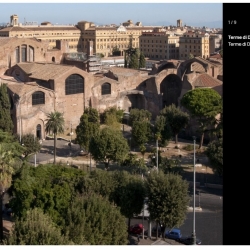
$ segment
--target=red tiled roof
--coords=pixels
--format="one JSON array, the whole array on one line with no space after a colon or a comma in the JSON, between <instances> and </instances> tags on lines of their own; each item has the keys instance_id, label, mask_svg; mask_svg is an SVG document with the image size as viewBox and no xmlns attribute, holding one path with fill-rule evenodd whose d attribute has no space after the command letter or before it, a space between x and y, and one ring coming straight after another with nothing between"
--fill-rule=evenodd
<instances>
[{"instance_id":1,"label":"red tiled roof","mask_svg":"<svg viewBox=\"0 0 250 250\"><path fill-rule=\"evenodd\" d=\"M205 73L199 75L193 80L192 85L195 87L213 87L217 86L222 85L222 82L219 80Z\"/></svg>"},{"instance_id":2,"label":"red tiled roof","mask_svg":"<svg viewBox=\"0 0 250 250\"><path fill-rule=\"evenodd\" d=\"M31 74L30 77L33 78L43 80L49 81L47 80L53 79L63 74L69 70L70 70L75 67L74 66L64 65L55 64L51 63L18 63L17 65L27 74Z\"/></svg>"},{"instance_id":3,"label":"red tiled roof","mask_svg":"<svg viewBox=\"0 0 250 250\"><path fill-rule=\"evenodd\" d=\"M221 55L219 54L214 54L216 55L211 55L210 58L221 59L222 59Z\"/></svg>"}]
</instances>

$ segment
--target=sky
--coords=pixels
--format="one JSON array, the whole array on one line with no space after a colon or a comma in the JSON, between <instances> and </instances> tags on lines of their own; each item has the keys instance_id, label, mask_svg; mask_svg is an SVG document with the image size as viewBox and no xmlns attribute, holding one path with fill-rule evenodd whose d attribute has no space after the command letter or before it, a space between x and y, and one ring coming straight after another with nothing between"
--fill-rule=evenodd
<instances>
[{"instance_id":1,"label":"sky","mask_svg":"<svg viewBox=\"0 0 250 250\"><path fill-rule=\"evenodd\" d=\"M95 23L97 25L116 24L118 25L131 19L135 25L136 22L142 22L142 25L176 25L177 19L181 19L183 24L200 27L204 26L212 28L222 28L222 3L217 2L215 3L169 3L171 2L163 3L138 2L128 3L111 3L109 2L105 3L101 1L97 3L78 2L73 0L71 3L63 2L45 3L47 2L34 3L24 2L10 3L0 2L0 8L1 12L0 19L0 24L10 22L10 16L14 14L18 15L20 23L27 22L36 22L39 24L47 20L53 24L77 24L77 22L85 20Z\"/></svg>"}]
</instances>

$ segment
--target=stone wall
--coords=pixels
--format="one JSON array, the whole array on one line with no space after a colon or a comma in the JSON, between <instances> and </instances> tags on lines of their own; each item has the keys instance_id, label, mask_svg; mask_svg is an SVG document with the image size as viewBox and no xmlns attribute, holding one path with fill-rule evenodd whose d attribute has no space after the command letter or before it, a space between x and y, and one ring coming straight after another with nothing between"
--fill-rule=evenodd
<instances>
[{"instance_id":1,"label":"stone wall","mask_svg":"<svg viewBox=\"0 0 250 250\"><path fill-rule=\"evenodd\" d=\"M16 48L19 47L20 51L19 56L21 61L21 46L26 44L27 50L27 61L33 62L50 62L54 61L56 63L61 63L63 58L63 53L68 52L68 43L64 41L58 41L57 48L53 50L48 49L49 42L37 40L36 38L19 38L13 37L15 38L6 38L9 39L7 43L0 46L0 67L3 67L7 69L13 66L17 63L16 56ZM30 51L29 48L33 48L33 52ZM0 42L1 44L1 39L6 39L1 37ZM31 52L33 55L32 57Z\"/></svg>"}]
</instances>

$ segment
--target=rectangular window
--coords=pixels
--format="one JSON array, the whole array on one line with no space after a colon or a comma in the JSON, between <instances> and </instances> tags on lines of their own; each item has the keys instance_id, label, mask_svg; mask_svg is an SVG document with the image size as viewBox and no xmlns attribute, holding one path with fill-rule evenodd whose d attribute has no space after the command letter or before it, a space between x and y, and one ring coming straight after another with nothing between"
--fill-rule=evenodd
<instances>
[{"instance_id":1,"label":"rectangular window","mask_svg":"<svg viewBox=\"0 0 250 250\"><path fill-rule=\"evenodd\" d=\"M20 54L19 47L17 47L16 50L16 63L19 63L20 61Z\"/></svg>"},{"instance_id":2,"label":"rectangular window","mask_svg":"<svg viewBox=\"0 0 250 250\"><path fill-rule=\"evenodd\" d=\"M22 62L26 62L27 60L27 50L26 46L22 46L21 51L21 56Z\"/></svg>"}]
</instances>

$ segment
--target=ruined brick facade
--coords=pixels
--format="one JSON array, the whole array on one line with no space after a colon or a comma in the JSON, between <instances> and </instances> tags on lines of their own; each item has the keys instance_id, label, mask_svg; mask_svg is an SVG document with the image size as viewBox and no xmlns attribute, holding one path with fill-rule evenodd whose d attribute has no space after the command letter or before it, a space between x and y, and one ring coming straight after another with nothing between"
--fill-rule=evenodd
<instances>
[{"instance_id":1,"label":"ruined brick facade","mask_svg":"<svg viewBox=\"0 0 250 250\"><path fill-rule=\"evenodd\" d=\"M181 98L185 92L196 87L208 87L219 88L223 85L216 77L218 76L219 66L214 65L206 60L198 58L194 58L184 62L179 61L163 62L154 68L153 72L116 67L111 68L106 74L91 74L73 65L60 64L64 53L67 52L67 43L62 42L58 43L58 48L54 50L48 50L46 42L40 42L33 38L29 39L17 38L0 38L0 79L0 83L7 83L12 105L11 111L12 117L15 127L15 132L23 134L29 133L33 133L42 139L46 136L44 128L46 122L47 114L55 110L63 113L65 121L65 130L69 129L71 125L74 130L78 124L85 108L90 106L102 113L106 108L115 106L128 112L131 108L148 109L152 114L154 119L163 107L174 103L178 105ZM29 56L28 49L22 51L26 51L27 59L33 59L17 62L16 54L19 48L33 48L33 57ZM74 76L81 82L81 89L74 93L67 92L67 87L72 80L75 85ZM36 103L37 99L40 103Z\"/></svg>"}]
</instances>

